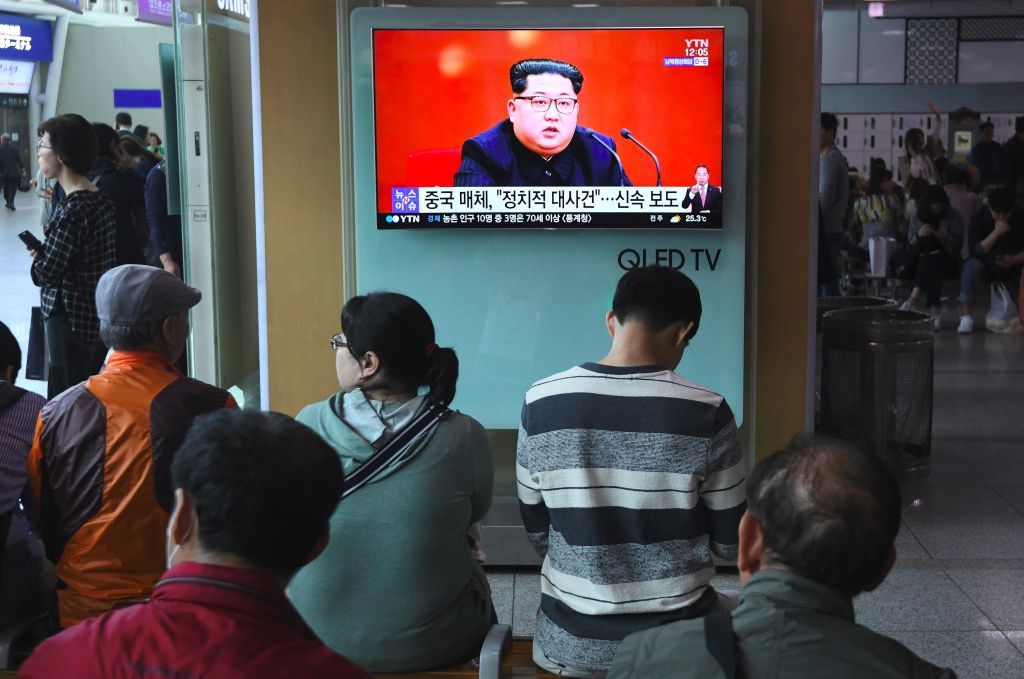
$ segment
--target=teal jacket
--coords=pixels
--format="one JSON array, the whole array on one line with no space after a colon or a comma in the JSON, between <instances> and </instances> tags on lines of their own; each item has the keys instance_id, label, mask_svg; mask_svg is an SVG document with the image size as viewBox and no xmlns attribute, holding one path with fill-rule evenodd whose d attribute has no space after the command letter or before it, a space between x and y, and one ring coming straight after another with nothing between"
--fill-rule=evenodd
<instances>
[{"instance_id":1,"label":"teal jacket","mask_svg":"<svg viewBox=\"0 0 1024 679\"><path fill-rule=\"evenodd\" d=\"M736 644L737 675L746 679L807 679L817 677L833 679L955 679L954 671L937 667L923 660L898 642L855 623L852 600L834 590L794 573L776 570L766 570L755 574L742 590L742 601L732 615ZM725 674L706 648L703 619L673 623L630 635L619 646L607 679L674 677L700 679L720 679Z\"/></svg>"},{"instance_id":2,"label":"teal jacket","mask_svg":"<svg viewBox=\"0 0 1024 679\"><path fill-rule=\"evenodd\" d=\"M489 443L483 426L466 415L455 413L440 423L420 447L342 501L332 518L329 546L321 556L298 573L289 586L288 594L305 619L325 643L370 672L422 671L465 661L477 654L491 623L491 600L485 576L472 559L467 534L470 524L480 520L490 508L493 488L493 470ZM308 406L296 418L319 433L338 453L348 474L407 423L422 405L420 398L403 405L364 400L358 391Z\"/></svg>"}]
</instances>

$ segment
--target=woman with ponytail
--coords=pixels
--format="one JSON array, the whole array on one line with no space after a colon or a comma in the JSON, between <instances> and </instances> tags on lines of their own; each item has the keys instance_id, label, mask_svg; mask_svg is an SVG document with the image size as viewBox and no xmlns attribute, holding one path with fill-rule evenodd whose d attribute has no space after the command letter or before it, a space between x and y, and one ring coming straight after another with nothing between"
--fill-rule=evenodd
<instances>
[{"instance_id":1,"label":"woman with ponytail","mask_svg":"<svg viewBox=\"0 0 1024 679\"><path fill-rule=\"evenodd\" d=\"M322 641L371 672L413 672L461 663L476 655L492 621L492 604L486 578L472 554L468 532L491 508L493 470L489 443L483 427L471 417L445 408L455 396L459 361L453 349L438 346L432 321L421 305L408 296L382 291L350 298L341 311L341 331L331 339L340 391L326 400L305 407L297 419L319 433L340 455L346 477L346 495L332 519L330 541L324 553L292 579L288 595ZM351 481L380 466L364 484L350 490ZM394 455L400 441L414 440Z\"/></svg>"}]
</instances>

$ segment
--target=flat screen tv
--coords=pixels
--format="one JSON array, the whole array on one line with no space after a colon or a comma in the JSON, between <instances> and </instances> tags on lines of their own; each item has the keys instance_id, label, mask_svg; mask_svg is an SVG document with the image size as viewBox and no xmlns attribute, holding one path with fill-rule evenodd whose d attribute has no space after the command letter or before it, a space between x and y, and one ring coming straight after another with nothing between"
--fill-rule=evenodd
<instances>
[{"instance_id":1,"label":"flat screen tv","mask_svg":"<svg viewBox=\"0 0 1024 679\"><path fill-rule=\"evenodd\" d=\"M369 58L371 65L373 150L375 165L376 221L377 229L694 229L721 229L723 222L723 193L731 189L723 180L723 95L725 84L725 28L721 26L599 27L517 27L513 24L505 27L370 27Z\"/></svg>"}]
</instances>

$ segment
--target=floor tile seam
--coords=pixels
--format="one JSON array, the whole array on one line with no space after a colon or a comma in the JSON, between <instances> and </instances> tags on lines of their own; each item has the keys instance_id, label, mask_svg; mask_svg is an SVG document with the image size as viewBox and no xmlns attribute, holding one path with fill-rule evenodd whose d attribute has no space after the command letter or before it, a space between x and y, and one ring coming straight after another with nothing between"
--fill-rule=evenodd
<instances>
[{"instance_id":1,"label":"floor tile seam","mask_svg":"<svg viewBox=\"0 0 1024 679\"><path fill-rule=\"evenodd\" d=\"M953 570L943 566L941 569L945 575L953 584L975 607L982 616L992 625L994 630L1002 633L1003 631L987 613L982 609L980 604L966 591L948 571ZM981 630L984 631L994 631L992 630Z\"/></svg>"},{"instance_id":2,"label":"floor tile seam","mask_svg":"<svg viewBox=\"0 0 1024 679\"><path fill-rule=\"evenodd\" d=\"M936 557L930 552L921 539L913 530L906 520L905 516L901 519L901 523L911 535L922 549L927 555L929 559L935 559Z\"/></svg>"}]
</instances>

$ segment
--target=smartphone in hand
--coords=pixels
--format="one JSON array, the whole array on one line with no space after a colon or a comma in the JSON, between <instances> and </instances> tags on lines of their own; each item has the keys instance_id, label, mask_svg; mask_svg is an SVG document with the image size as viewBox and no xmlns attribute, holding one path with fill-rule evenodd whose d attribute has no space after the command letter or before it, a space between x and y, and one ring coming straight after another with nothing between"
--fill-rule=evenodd
<instances>
[{"instance_id":1,"label":"smartphone in hand","mask_svg":"<svg viewBox=\"0 0 1024 679\"><path fill-rule=\"evenodd\" d=\"M33 250L40 253L42 252L43 245L31 232L26 230L18 234L19 239L23 242L28 250Z\"/></svg>"}]
</instances>

